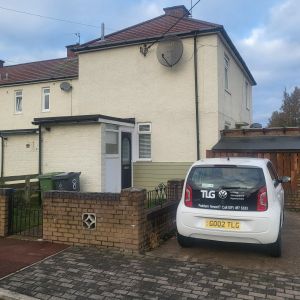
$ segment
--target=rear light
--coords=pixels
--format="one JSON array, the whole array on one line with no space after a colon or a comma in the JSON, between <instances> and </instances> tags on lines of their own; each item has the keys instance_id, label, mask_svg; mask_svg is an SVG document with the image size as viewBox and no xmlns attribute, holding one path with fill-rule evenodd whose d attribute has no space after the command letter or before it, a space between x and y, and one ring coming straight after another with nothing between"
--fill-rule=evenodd
<instances>
[{"instance_id":1,"label":"rear light","mask_svg":"<svg viewBox=\"0 0 300 300\"><path fill-rule=\"evenodd\" d=\"M259 191L257 197L257 211L266 211L268 207L268 202L267 191L266 187L262 187Z\"/></svg>"},{"instance_id":2,"label":"rear light","mask_svg":"<svg viewBox=\"0 0 300 300\"><path fill-rule=\"evenodd\" d=\"M192 207L192 188L188 185L186 185L185 194L184 202L185 206L190 207Z\"/></svg>"}]
</instances>

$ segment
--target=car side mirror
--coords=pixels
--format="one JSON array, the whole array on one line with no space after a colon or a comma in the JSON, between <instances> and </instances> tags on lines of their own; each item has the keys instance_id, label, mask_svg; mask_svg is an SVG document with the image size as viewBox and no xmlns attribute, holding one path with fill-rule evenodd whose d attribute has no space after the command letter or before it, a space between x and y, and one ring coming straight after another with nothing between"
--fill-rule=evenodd
<instances>
[{"instance_id":1,"label":"car side mirror","mask_svg":"<svg viewBox=\"0 0 300 300\"><path fill-rule=\"evenodd\" d=\"M291 178L287 176L283 176L279 178L279 182L282 183L287 183L291 181Z\"/></svg>"}]
</instances>

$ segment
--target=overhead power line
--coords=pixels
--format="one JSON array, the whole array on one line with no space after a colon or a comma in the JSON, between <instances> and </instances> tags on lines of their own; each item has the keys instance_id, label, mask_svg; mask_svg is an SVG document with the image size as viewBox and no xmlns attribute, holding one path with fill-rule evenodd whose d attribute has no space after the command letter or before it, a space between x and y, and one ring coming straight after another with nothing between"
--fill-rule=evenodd
<instances>
[{"instance_id":1,"label":"overhead power line","mask_svg":"<svg viewBox=\"0 0 300 300\"><path fill-rule=\"evenodd\" d=\"M13 12L27 15L32 16L38 17L55 21L58 21L68 23L75 24L83 26L91 27L96 28L102 28L99 26L97 26L89 24L78 22L70 20L63 19L47 16L42 15L33 13L30 12L17 10L0 6L0 9Z\"/></svg>"}]
</instances>

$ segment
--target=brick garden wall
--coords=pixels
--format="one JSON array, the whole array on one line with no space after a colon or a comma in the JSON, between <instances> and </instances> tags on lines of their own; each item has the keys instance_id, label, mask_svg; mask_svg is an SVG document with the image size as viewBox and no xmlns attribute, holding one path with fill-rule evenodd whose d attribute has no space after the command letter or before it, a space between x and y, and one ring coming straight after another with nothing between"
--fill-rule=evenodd
<instances>
[{"instance_id":1,"label":"brick garden wall","mask_svg":"<svg viewBox=\"0 0 300 300\"><path fill-rule=\"evenodd\" d=\"M145 190L128 189L122 191L121 194L99 193L54 192L48 192L44 194L44 199L43 238L48 241L65 243L75 245L89 245L112 248L118 248L127 251L139 252L143 250L144 243L143 232ZM83 214L92 213L96 215L96 224L95 228L88 229L82 220Z\"/></svg>"},{"instance_id":2,"label":"brick garden wall","mask_svg":"<svg viewBox=\"0 0 300 300\"><path fill-rule=\"evenodd\" d=\"M0 237L4 237L7 236L8 232L8 217L9 203L10 197L12 190L10 189L0 189Z\"/></svg>"},{"instance_id":3,"label":"brick garden wall","mask_svg":"<svg viewBox=\"0 0 300 300\"><path fill-rule=\"evenodd\" d=\"M76 245L86 245L120 249L124 251L135 252L140 252L157 247L162 239L170 235L176 228L176 211L178 203L182 190L182 181L173 181L168 183L168 187L167 200L162 204L148 209L147 191L133 188L122 190L121 194L105 193L85 193L56 191L52 191L44 193L43 202L43 239L48 241ZM9 211L10 207L9 203L11 199L13 189L0 189L0 236L4 238L8 233Z\"/></svg>"},{"instance_id":4,"label":"brick garden wall","mask_svg":"<svg viewBox=\"0 0 300 300\"><path fill-rule=\"evenodd\" d=\"M161 206L156 207L149 209L145 208L147 203L145 190L131 189L122 190L121 194L101 193L51 192L44 193L43 224L43 238L48 241L64 243L74 245L89 245L108 248L117 248L125 251L134 252L140 252L157 247L161 239L163 239L176 229L176 210L181 192L182 188L175 185L173 192L169 194L168 201ZM96 223L95 228L88 229L82 218L88 213L96 214Z\"/></svg>"},{"instance_id":5,"label":"brick garden wall","mask_svg":"<svg viewBox=\"0 0 300 300\"><path fill-rule=\"evenodd\" d=\"M177 201L168 202L161 207L153 208L155 209L150 209L146 211L144 241L144 249L148 250L149 249L153 249L159 246L161 240L167 239L176 229L176 212L178 204Z\"/></svg>"},{"instance_id":6,"label":"brick garden wall","mask_svg":"<svg viewBox=\"0 0 300 300\"><path fill-rule=\"evenodd\" d=\"M293 210L300 210L300 193L299 191L297 192L285 192L285 208Z\"/></svg>"}]
</instances>

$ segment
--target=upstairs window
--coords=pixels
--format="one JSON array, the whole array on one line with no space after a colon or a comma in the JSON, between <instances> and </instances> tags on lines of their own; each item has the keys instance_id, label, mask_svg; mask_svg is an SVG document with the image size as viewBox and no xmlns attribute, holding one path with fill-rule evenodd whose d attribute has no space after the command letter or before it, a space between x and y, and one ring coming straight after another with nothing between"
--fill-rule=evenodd
<instances>
[{"instance_id":1,"label":"upstairs window","mask_svg":"<svg viewBox=\"0 0 300 300\"><path fill-rule=\"evenodd\" d=\"M225 90L229 91L229 59L225 54L224 59L224 84Z\"/></svg>"},{"instance_id":2,"label":"upstairs window","mask_svg":"<svg viewBox=\"0 0 300 300\"><path fill-rule=\"evenodd\" d=\"M139 147L139 159L143 160L150 160L151 158L151 123L139 123L138 126Z\"/></svg>"},{"instance_id":3,"label":"upstairs window","mask_svg":"<svg viewBox=\"0 0 300 300\"><path fill-rule=\"evenodd\" d=\"M246 80L245 83L245 89L244 87L245 91L245 99L246 109L249 110L250 110L249 91L249 84Z\"/></svg>"},{"instance_id":4,"label":"upstairs window","mask_svg":"<svg viewBox=\"0 0 300 300\"><path fill-rule=\"evenodd\" d=\"M47 112L50 111L50 88L48 87L44 88L42 88L42 110L43 112Z\"/></svg>"},{"instance_id":5,"label":"upstairs window","mask_svg":"<svg viewBox=\"0 0 300 300\"><path fill-rule=\"evenodd\" d=\"M15 113L22 113L22 103L23 99L22 92L21 90L17 90L19 91L15 91Z\"/></svg>"}]
</instances>

